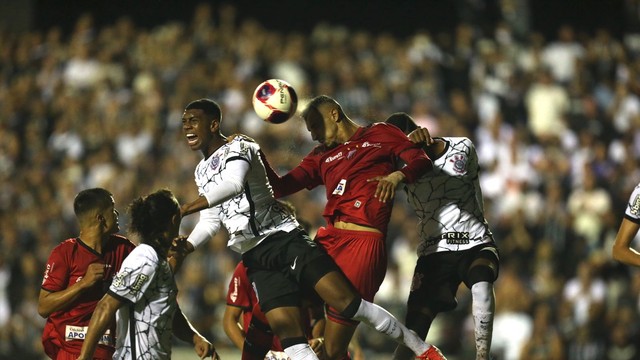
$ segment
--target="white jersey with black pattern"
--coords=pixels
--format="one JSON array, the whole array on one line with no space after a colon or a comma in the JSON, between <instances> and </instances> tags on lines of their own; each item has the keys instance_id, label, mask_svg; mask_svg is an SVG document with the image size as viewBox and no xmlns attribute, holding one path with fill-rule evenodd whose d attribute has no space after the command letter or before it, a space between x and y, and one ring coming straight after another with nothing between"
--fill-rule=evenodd
<instances>
[{"instance_id":1,"label":"white jersey with black pattern","mask_svg":"<svg viewBox=\"0 0 640 360\"><path fill-rule=\"evenodd\" d=\"M634 189L632 193L629 198L627 206L625 210L625 217L631 221L636 223L640 223L640 182Z\"/></svg>"},{"instance_id":2,"label":"white jersey with black pattern","mask_svg":"<svg viewBox=\"0 0 640 360\"><path fill-rule=\"evenodd\" d=\"M492 234L484 217L482 194L478 177L479 167L475 147L471 140L465 137L445 137L440 139L446 143L445 152L433 161L433 170L414 182L405 186L409 203L411 204L419 218L418 229L422 241L418 247L418 257L437 252L467 250L480 244L493 242Z\"/></svg>"},{"instance_id":3,"label":"white jersey with black pattern","mask_svg":"<svg viewBox=\"0 0 640 360\"><path fill-rule=\"evenodd\" d=\"M206 159L201 160L195 170L195 181L198 187L199 194L203 196L235 174L229 174L228 163L236 161L246 161L249 165L249 170L244 178L243 187L243 192L217 205L201 211L201 217L215 223L216 232L219 228L220 224L225 227L229 234L228 247L237 252L243 253L253 248L268 236L278 231L290 231L300 226L298 222L288 209L275 199L267 177L264 165L259 155L259 145L240 137L236 137L230 142L222 146Z\"/></svg>"},{"instance_id":4,"label":"white jersey with black pattern","mask_svg":"<svg viewBox=\"0 0 640 360\"><path fill-rule=\"evenodd\" d=\"M154 249L146 244L140 244L125 258L118 273L109 288L109 293L130 303L120 308L117 313L116 348L114 359L149 360L171 358L172 335L172 328L173 318L178 308L177 301L178 289L171 269L166 259L160 259Z\"/></svg>"}]
</instances>

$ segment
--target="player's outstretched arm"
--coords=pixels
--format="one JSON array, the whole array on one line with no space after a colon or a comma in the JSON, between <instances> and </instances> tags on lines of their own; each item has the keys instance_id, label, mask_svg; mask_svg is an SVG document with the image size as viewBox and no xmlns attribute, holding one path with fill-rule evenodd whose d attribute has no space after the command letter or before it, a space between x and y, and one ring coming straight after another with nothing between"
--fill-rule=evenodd
<instances>
[{"instance_id":1,"label":"player's outstretched arm","mask_svg":"<svg viewBox=\"0 0 640 360\"><path fill-rule=\"evenodd\" d=\"M89 323L87 333L83 343L80 355L77 360L87 360L92 359L99 340L114 319L117 309L124 305L124 302L109 294L106 294L98 303Z\"/></svg>"},{"instance_id":2,"label":"player's outstretched arm","mask_svg":"<svg viewBox=\"0 0 640 360\"><path fill-rule=\"evenodd\" d=\"M640 252L630 247L631 243L640 229L640 224L634 222L624 217L620 226L613 246L612 255L614 259L628 265L636 266L640 266Z\"/></svg>"}]
</instances>

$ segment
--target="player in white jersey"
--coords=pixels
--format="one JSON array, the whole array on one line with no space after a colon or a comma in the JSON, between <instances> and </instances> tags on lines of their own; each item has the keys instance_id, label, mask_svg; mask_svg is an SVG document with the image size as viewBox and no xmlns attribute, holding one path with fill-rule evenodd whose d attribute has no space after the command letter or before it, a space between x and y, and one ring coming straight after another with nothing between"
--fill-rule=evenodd
<instances>
[{"instance_id":1,"label":"player in white jersey","mask_svg":"<svg viewBox=\"0 0 640 360\"><path fill-rule=\"evenodd\" d=\"M342 316L362 322L406 345L422 359L444 359L436 348L427 344L381 307L362 299L326 252L314 243L300 226L292 213L274 198L259 151L259 145L243 136L236 136L231 141L220 133L221 113L219 104L207 98L193 101L187 105L182 117L182 130L191 149L202 152L204 157L194 171L200 197L181 207L183 217L200 211L200 219L185 243L177 243L189 252L208 240L224 225L230 236L228 247L241 254L260 305L274 333L279 337L285 353L292 359L314 360L318 358L307 342L307 337L302 327L302 317L300 308L302 287L312 287L325 302L339 311Z\"/></svg>"},{"instance_id":2,"label":"player in white jersey","mask_svg":"<svg viewBox=\"0 0 640 360\"><path fill-rule=\"evenodd\" d=\"M621 224L617 233L613 247L612 255L614 259L628 265L639 266L640 268L640 252L630 247L640 228L640 183L634 189L629 199Z\"/></svg>"},{"instance_id":3,"label":"player in white jersey","mask_svg":"<svg viewBox=\"0 0 640 360\"><path fill-rule=\"evenodd\" d=\"M107 293L98 303L91 319L79 359L91 359L98 342L117 310L116 341L116 349L114 359L148 360L171 359L172 335L193 344L197 355L201 358L212 355L214 359L219 359L211 343L196 331L179 308L176 298L178 290L175 281L173 271L167 259L172 242L178 235L181 217L179 205L173 194L168 190L160 190L135 200L128 206L131 217L130 231L139 236L141 242L124 260Z\"/></svg>"},{"instance_id":4,"label":"player in white jersey","mask_svg":"<svg viewBox=\"0 0 640 360\"><path fill-rule=\"evenodd\" d=\"M417 250L418 257L407 305L406 325L425 339L433 320L439 312L453 310L457 305L455 294L461 281L472 291L472 313L475 325L476 359L489 359L495 303L493 284L498 275L499 265L499 254L487 222L484 217L482 194L478 178L478 162L474 144L466 137L431 138L427 129L418 128L410 116L404 113L394 113L385 122L396 125L416 143L424 143L424 149L433 162L433 171L413 183L405 185L407 196L419 219L418 228L421 240ZM396 360L410 358L410 353L400 345L394 354Z\"/></svg>"}]
</instances>

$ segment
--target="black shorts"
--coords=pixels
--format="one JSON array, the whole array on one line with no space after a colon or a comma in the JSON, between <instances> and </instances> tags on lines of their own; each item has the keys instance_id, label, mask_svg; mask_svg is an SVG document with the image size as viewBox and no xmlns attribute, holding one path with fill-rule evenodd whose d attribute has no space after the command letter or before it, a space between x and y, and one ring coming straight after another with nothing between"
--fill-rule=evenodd
<instances>
[{"instance_id":1,"label":"black shorts","mask_svg":"<svg viewBox=\"0 0 640 360\"><path fill-rule=\"evenodd\" d=\"M499 252L493 243L476 246L468 250L460 251L439 252L419 257L415 270L407 304L409 309L418 309L426 307L433 313L453 310L457 305L456 293L460 283L464 282L467 287L472 287L466 279L471 265L475 260L483 258L493 262L496 270L494 281L497 277L499 268Z\"/></svg>"},{"instance_id":2,"label":"black shorts","mask_svg":"<svg viewBox=\"0 0 640 360\"><path fill-rule=\"evenodd\" d=\"M243 262L247 268L247 274L256 293L261 308L265 313L272 309L280 307L301 305L301 294L305 291L313 289L318 280L328 273L340 270L326 252L311 239L305 231L297 229L289 232L278 232L268 237L257 246L242 255Z\"/></svg>"}]
</instances>

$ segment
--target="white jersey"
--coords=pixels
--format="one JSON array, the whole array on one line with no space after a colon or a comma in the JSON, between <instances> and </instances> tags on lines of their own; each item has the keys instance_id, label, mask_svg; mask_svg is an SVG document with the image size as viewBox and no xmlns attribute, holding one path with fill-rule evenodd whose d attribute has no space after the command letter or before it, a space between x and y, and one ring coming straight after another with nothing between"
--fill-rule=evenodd
<instances>
[{"instance_id":1,"label":"white jersey","mask_svg":"<svg viewBox=\"0 0 640 360\"><path fill-rule=\"evenodd\" d=\"M484 217L482 195L478 177L478 160L474 145L471 140L465 137L438 138L446 142L445 152L436 159L432 159L434 169L413 183L405 185L408 199L419 218L418 229L422 241L417 250L419 256L427 255L435 252L467 250L480 244L493 242L492 234Z\"/></svg>"},{"instance_id":2,"label":"white jersey","mask_svg":"<svg viewBox=\"0 0 640 360\"><path fill-rule=\"evenodd\" d=\"M140 244L124 260L108 291L112 295L128 303L120 308L117 313L116 350L113 359L129 359L133 360L146 359L171 359L172 331L174 314L178 308L176 297L178 291L172 271L166 259L160 259L154 249L146 244Z\"/></svg>"},{"instance_id":3,"label":"white jersey","mask_svg":"<svg viewBox=\"0 0 640 360\"><path fill-rule=\"evenodd\" d=\"M640 223L640 183L634 189L631 195L630 195L628 204L625 211L625 218L631 221L636 223Z\"/></svg>"},{"instance_id":4,"label":"white jersey","mask_svg":"<svg viewBox=\"0 0 640 360\"><path fill-rule=\"evenodd\" d=\"M225 227L230 237L226 245L236 252L243 253L253 248L268 236L278 231L290 231L300 226L298 222L288 209L280 204L274 197L272 189L267 177L264 165L259 154L259 145L254 142L247 141L241 137L236 137L234 140L222 146L207 158L200 161L195 170L195 181L201 196L213 191L233 175L227 167L229 163L237 161L246 161L250 166L243 183L243 192L221 203L200 212L200 223L205 219L209 227L208 232L212 235L218 231L221 225Z\"/></svg>"}]
</instances>

